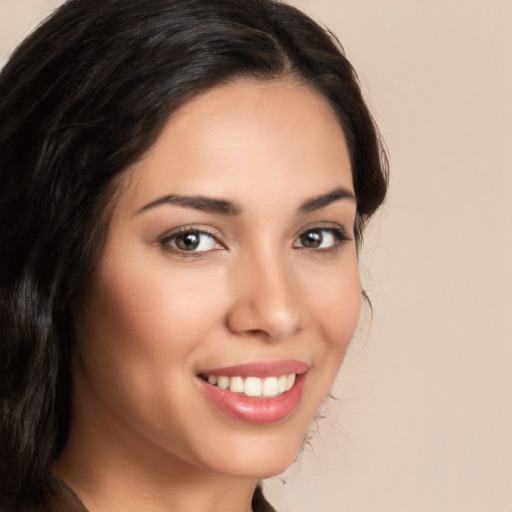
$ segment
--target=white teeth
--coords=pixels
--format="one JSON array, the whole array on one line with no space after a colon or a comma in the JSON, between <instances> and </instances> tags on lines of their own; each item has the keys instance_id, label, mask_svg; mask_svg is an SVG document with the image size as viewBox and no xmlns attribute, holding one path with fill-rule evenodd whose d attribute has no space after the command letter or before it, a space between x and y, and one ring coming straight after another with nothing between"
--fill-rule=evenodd
<instances>
[{"instance_id":1,"label":"white teeth","mask_svg":"<svg viewBox=\"0 0 512 512\"><path fill-rule=\"evenodd\" d=\"M224 390L228 389L234 393L243 393L247 396L256 397L275 397L291 389L294 385L296 374L290 374L288 375L275 376L266 378L250 377L243 378L240 376L235 376L231 377L223 376L208 375L207 380L209 384L216 386Z\"/></svg>"},{"instance_id":2,"label":"white teeth","mask_svg":"<svg viewBox=\"0 0 512 512\"><path fill-rule=\"evenodd\" d=\"M245 379L244 388L244 393L248 396L262 396L262 382L260 378L253 377L249 377Z\"/></svg>"},{"instance_id":3,"label":"white teeth","mask_svg":"<svg viewBox=\"0 0 512 512\"><path fill-rule=\"evenodd\" d=\"M287 391L293 387L295 380L295 374L289 374L291 375L287 375L286 386L286 391Z\"/></svg>"},{"instance_id":4,"label":"white teeth","mask_svg":"<svg viewBox=\"0 0 512 512\"><path fill-rule=\"evenodd\" d=\"M230 380L229 378L224 376L220 376L219 378L218 376L218 381L217 386L222 389L228 389L230 386Z\"/></svg>"},{"instance_id":5,"label":"white teeth","mask_svg":"<svg viewBox=\"0 0 512 512\"><path fill-rule=\"evenodd\" d=\"M287 377L286 375L283 375L278 378L278 391L280 394L286 391L286 387Z\"/></svg>"},{"instance_id":6,"label":"white teeth","mask_svg":"<svg viewBox=\"0 0 512 512\"><path fill-rule=\"evenodd\" d=\"M229 387L230 391L236 393L240 393L244 392L244 380L240 377L232 377L230 381L230 385Z\"/></svg>"},{"instance_id":7,"label":"white teeth","mask_svg":"<svg viewBox=\"0 0 512 512\"><path fill-rule=\"evenodd\" d=\"M277 377L270 377L263 380L263 396L268 397L272 397L278 395L278 386Z\"/></svg>"}]
</instances>

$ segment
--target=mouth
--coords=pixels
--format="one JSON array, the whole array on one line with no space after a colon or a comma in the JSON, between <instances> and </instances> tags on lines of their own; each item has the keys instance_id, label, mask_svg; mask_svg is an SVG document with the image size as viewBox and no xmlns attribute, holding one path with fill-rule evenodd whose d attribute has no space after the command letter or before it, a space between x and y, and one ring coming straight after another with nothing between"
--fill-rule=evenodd
<instances>
[{"instance_id":1,"label":"mouth","mask_svg":"<svg viewBox=\"0 0 512 512\"><path fill-rule=\"evenodd\" d=\"M296 361L283 361L279 362L262 362L202 371L198 373L198 380L207 397L223 412L230 416L243 421L256 424L265 424L278 422L291 415L298 405L301 398L309 368L307 364Z\"/></svg>"}]
</instances>

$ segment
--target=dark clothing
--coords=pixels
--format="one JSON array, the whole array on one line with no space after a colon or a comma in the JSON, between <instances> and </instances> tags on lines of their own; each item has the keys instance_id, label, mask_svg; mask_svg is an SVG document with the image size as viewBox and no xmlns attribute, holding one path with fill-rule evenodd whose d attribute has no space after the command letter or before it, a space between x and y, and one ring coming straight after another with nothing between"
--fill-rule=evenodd
<instances>
[{"instance_id":1,"label":"dark clothing","mask_svg":"<svg viewBox=\"0 0 512 512\"><path fill-rule=\"evenodd\" d=\"M276 512L274 508L268 503L263 495L262 488L258 485L255 490L252 500L252 506L253 512Z\"/></svg>"},{"instance_id":2,"label":"dark clothing","mask_svg":"<svg viewBox=\"0 0 512 512\"><path fill-rule=\"evenodd\" d=\"M48 505L44 512L88 512L85 507L73 491L62 481L52 474L50 478L54 492L48 502ZM275 512L275 509L265 500L260 486L257 486L253 495L252 502L252 506L253 512Z\"/></svg>"},{"instance_id":3,"label":"dark clothing","mask_svg":"<svg viewBox=\"0 0 512 512\"><path fill-rule=\"evenodd\" d=\"M52 473L48 479L51 481L53 493L48 501L47 509L43 512L87 512L87 510L73 491L63 482L54 475Z\"/></svg>"}]
</instances>

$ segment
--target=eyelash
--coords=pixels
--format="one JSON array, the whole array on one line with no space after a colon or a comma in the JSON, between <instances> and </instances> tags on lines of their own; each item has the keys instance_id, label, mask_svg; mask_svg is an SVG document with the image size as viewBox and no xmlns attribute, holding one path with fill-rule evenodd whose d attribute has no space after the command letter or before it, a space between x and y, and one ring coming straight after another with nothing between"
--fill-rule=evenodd
<instances>
[{"instance_id":1,"label":"eyelash","mask_svg":"<svg viewBox=\"0 0 512 512\"><path fill-rule=\"evenodd\" d=\"M225 248L216 238L213 234L203 229L195 228L192 225L173 232L165 236L159 240L159 243L163 249L180 255L186 257L192 256L193 257L199 257L210 251ZM172 245L172 242L176 242L179 237L187 234L191 234L202 236L206 236L212 239L213 243L220 247L218 249L212 249L205 251L188 251Z\"/></svg>"},{"instance_id":2,"label":"eyelash","mask_svg":"<svg viewBox=\"0 0 512 512\"><path fill-rule=\"evenodd\" d=\"M217 250L225 249L226 247L218 241L215 235L203 229L195 228L191 225L168 234L161 238L158 242L163 249L174 253L184 257L201 257L212 251ZM346 243L353 240L342 227L327 227L319 226L309 228L301 232L297 237L292 246L295 249L304 249L311 253L322 253L326 254L336 252ZM199 251L193 250L189 251L180 248L175 245L179 237L187 234L196 235L200 238L203 236L208 236L217 247L211 249ZM324 233L322 240L324 243L325 233L331 235L333 239L331 245L325 248L319 247L308 247L304 246L304 237L309 234L313 234ZM196 248L202 243L200 239ZM302 245L296 245L299 241Z\"/></svg>"},{"instance_id":3,"label":"eyelash","mask_svg":"<svg viewBox=\"0 0 512 512\"><path fill-rule=\"evenodd\" d=\"M336 252L346 243L352 240L352 239L342 227L325 227L321 226L319 227L315 227L309 228L300 233L296 240L298 241L302 238L309 234L328 233L332 238L332 245L326 248L318 247L306 247L303 245L297 246L295 241L293 247L297 249L305 249L313 253L331 253ZM325 234L321 236L325 239Z\"/></svg>"}]
</instances>

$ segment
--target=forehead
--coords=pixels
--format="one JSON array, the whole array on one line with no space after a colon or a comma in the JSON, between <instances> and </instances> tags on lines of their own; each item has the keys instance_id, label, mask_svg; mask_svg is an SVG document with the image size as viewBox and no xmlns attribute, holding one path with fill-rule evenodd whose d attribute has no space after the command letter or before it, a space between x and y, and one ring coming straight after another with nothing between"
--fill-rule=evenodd
<instances>
[{"instance_id":1,"label":"forehead","mask_svg":"<svg viewBox=\"0 0 512 512\"><path fill-rule=\"evenodd\" d=\"M157 140L146 154L130 171L129 184L125 192L135 207L163 193L212 195L238 201L259 193L269 198L286 192L286 196L310 196L340 186L353 190L349 157L342 129L328 102L318 93L307 86L290 80L279 80L264 82L246 79L241 79L212 89L189 100L172 114Z\"/></svg>"}]
</instances>

